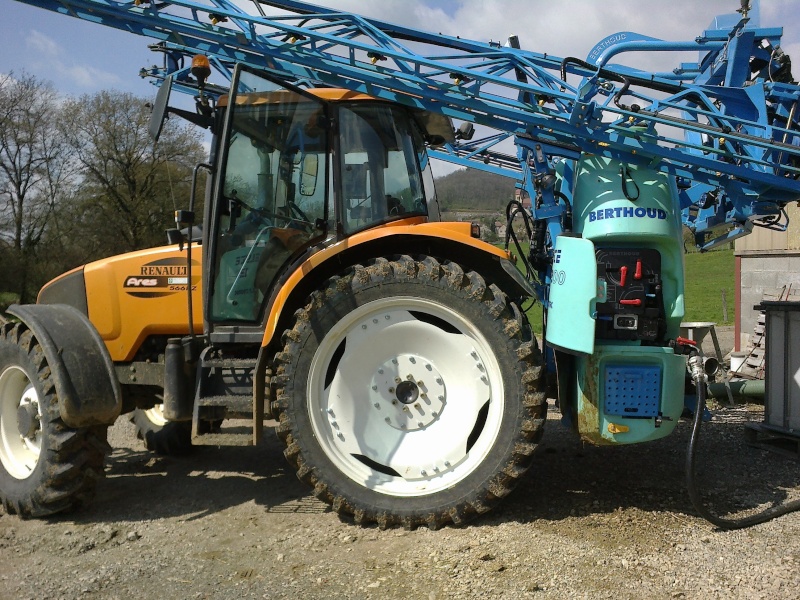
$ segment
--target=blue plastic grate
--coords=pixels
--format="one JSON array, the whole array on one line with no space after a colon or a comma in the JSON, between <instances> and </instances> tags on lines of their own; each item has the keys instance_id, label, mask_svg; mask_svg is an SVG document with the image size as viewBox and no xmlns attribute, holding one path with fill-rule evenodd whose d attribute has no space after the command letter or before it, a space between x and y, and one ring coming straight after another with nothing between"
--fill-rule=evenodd
<instances>
[{"instance_id":1,"label":"blue plastic grate","mask_svg":"<svg viewBox=\"0 0 800 600\"><path fill-rule=\"evenodd\" d=\"M660 411L661 383L661 368L657 366L620 366L608 365L605 369L605 389L604 408L607 415L630 417L657 417Z\"/></svg>"}]
</instances>

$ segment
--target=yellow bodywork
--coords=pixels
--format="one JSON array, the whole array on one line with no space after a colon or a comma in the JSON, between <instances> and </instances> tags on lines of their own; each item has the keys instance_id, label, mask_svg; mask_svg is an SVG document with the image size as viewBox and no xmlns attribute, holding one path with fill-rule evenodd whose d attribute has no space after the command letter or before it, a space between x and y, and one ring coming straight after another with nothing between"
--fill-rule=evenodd
<instances>
[{"instance_id":1,"label":"yellow bodywork","mask_svg":"<svg viewBox=\"0 0 800 600\"><path fill-rule=\"evenodd\" d=\"M83 268L89 317L106 345L114 363L132 361L141 344L149 337L155 335L182 336L188 334L188 310L186 288L188 280L185 250L181 251L176 245L133 252L90 263ZM292 292L303 279L322 263L349 249L389 236L422 236L452 240L503 258L509 257L505 251L470 236L471 224L466 222L424 222L424 217L414 217L393 222L355 234L312 255L291 274L280 290L266 318L262 345L266 346L274 337L279 319ZM202 248L198 245L192 245L192 286L194 331L199 334L203 333L202 278ZM80 268L64 274L48 285L72 274Z\"/></svg>"},{"instance_id":2,"label":"yellow bodywork","mask_svg":"<svg viewBox=\"0 0 800 600\"><path fill-rule=\"evenodd\" d=\"M123 362L132 360L141 343L148 337L154 335L182 336L188 334L187 273L186 250L181 251L176 245L138 251L91 263L84 267L84 274L89 318L105 343L114 362ZM193 319L195 332L203 332L201 278L201 246L192 245L192 258Z\"/></svg>"}]
</instances>

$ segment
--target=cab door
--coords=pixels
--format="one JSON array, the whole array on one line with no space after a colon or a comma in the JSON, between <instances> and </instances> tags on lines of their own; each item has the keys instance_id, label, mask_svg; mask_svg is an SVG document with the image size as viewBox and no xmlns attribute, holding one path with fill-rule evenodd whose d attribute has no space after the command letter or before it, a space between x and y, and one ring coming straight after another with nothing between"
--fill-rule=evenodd
<instances>
[{"instance_id":1,"label":"cab door","mask_svg":"<svg viewBox=\"0 0 800 600\"><path fill-rule=\"evenodd\" d=\"M325 102L307 92L271 78L264 73L239 65L235 71L229 97L221 99L218 109L225 111L224 126L216 151L220 159L211 214L206 260L209 269L206 292L206 317L210 328L230 323L259 323L263 307L278 276L293 258L325 234L328 217L328 107Z\"/></svg>"}]
</instances>

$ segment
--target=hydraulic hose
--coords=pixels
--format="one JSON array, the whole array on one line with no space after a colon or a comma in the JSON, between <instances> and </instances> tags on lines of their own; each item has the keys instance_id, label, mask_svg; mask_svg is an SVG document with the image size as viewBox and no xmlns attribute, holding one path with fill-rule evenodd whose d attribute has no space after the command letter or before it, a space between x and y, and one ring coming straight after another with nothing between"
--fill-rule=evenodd
<instances>
[{"instance_id":1,"label":"hydraulic hose","mask_svg":"<svg viewBox=\"0 0 800 600\"><path fill-rule=\"evenodd\" d=\"M721 529L740 529L763 523L800 509L800 499L792 501L782 505L769 508L757 514L737 519L724 518L714 514L703 502L696 480L696 456L700 433L700 428L706 404L706 395L705 388L706 378L700 357L695 353L689 359L690 368L697 392L697 399L690 438L687 451L686 474L687 486L690 498L695 509L703 518Z\"/></svg>"}]
</instances>

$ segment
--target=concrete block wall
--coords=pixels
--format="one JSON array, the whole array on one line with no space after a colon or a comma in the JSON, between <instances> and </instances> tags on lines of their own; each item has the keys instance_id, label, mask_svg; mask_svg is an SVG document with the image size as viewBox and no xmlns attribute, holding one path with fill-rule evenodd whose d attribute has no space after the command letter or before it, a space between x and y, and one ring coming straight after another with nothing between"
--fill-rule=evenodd
<instances>
[{"instance_id":1,"label":"concrete block wall","mask_svg":"<svg viewBox=\"0 0 800 600\"><path fill-rule=\"evenodd\" d=\"M756 324L758 314L752 307L761 302L765 293L777 296L783 288L793 290L793 300L800 300L800 251L745 251L737 254L737 269L739 273L740 283L737 310L738 350L745 349Z\"/></svg>"}]
</instances>

